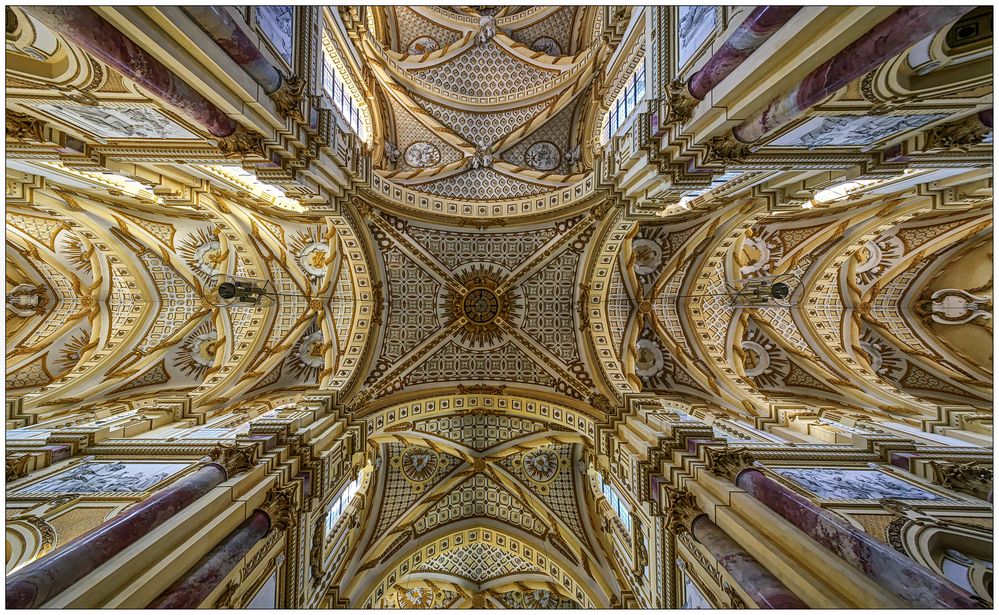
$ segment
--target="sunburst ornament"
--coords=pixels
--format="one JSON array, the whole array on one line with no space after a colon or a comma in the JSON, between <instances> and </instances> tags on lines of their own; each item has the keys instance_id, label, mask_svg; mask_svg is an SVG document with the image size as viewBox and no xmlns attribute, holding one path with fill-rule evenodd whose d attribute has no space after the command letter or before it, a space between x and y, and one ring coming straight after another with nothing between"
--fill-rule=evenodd
<instances>
[{"instance_id":1,"label":"sunburst ornament","mask_svg":"<svg viewBox=\"0 0 999 615\"><path fill-rule=\"evenodd\" d=\"M325 365L325 338L322 331L314 323L303 335L294 348L292 353L289 367L296 378L302 381L315 382Z\"/></svg>"},{"instance_id":2,"label":"sunburst ornament","mask_svg":"<svg viewBox=\"0 0 999 615\"><path fill-rule=\"evenodd\" d=\"M311 227L306 231L301 231L295 234L289 243L289 248L296 257L298 265L308 277L311 283L317 283L327 274L329 264L333 258L333 252L319 227Z\"/></svg>"},{"instance_id":3,"label":"sunburst ornament","mask_svg":"<svg viewBox=\"0 0 999 615\"><path fill-rule=\"evenodd\" d=\"M533 589L523 593L523 600L524 608L529 609L554 609L559 607L561 600L560 595L550 590L544 589Z\"/></svg>"},{"instance_id":4,"label":"sunburst ornament","mask_svg":"<svg viewBox=\"0 0 999 615\"><path fill-rule=\"evenodd\" d=\"M436 601L433 589L428 586L418 586L397 590L396 597L399 608L404 609L428 609L433 608Z\"/></svg>"},{"instance_id":5,"label":"sunburst ornament","mask_svg":"<svg viewBox=\"0 0 999 615\"><path fill-rule=\"evenodd\" d=\"M549 483L555 479L560 470L568 468L569 460L561 456L553 449L549 447L539 447L523 454L512 462L515 468L519 468L528 479L536 485L539 492L547 495L549 488Z\"/></svg>"},{"instance_id":6,"label":"sunburst ornament","mask_svg":"<svg viewBox=\"0 0 999 615\"><path fill-rule=\"evenodd\" d=\"M437 452L425 446L414 445L405 447L400 454L392 457L390 461L392 466L399 469L404 478L412 484L414 491L422 491L427 483L436 475L441 464Z\"/></svg>"},{"instance_id":7,"label":"sunburst ornament","mask_svg":"<svg viewBox=\"0 0 999 615\"><path fill-rule=\"evenodd\" d=\"M200 325L183 340L178 348L176 358L177 364L182 371L189 376L198 379L203 378L214 364L218 345L218 333L213 327L211 321L206 321Z\"/></svg>"},{"instance_id":8,"label":"sunburst ornament","mask_svg":"<svg viewBox=\"0 0 999 615\"><path fill-rule=\"evenodd\" d=\"M446 323L465 318L465 325L458 333L459 340L467 348L480 350L494 347L502 341L503 335L498 323L502 320L509 322L517 319L520 315L520 297L515 289L505 290L499 289L506 274L490 265L477 264L458 273L456 277L466 292L445 289L440 301L440 306L444 312Z\"/></svg>"},{"instance_id":9,"label":"sunburst ornament","mask_svg":"<svg viewBox=\"0 0 999 615\"><path fill-rule=\"evenodd\" d=\"M194 233L187 235L179 244L178 252L191 270L204 280L223 271L227 254L223 249L219 238L214 228L201 228Z\"/></svg>"}]
</instances>

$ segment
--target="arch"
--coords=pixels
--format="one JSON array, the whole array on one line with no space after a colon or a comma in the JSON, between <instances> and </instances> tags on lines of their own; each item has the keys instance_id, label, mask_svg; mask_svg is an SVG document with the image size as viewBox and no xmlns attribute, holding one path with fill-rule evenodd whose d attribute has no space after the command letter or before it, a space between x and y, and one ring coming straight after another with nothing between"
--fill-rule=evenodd
<instances>
[{"instance_id":1,"label":"arch","mask_svg":"<svg viewBox=\"0 0 999 615\"><path fill-rule=\"evenodd\" d=\"M9 575L13 571L39 558L55 548L58 542L58 538L54 528L40 518L31 515L17 517L7 522L5 528L6 555L5 564L5 574Z\"/></svg>"},{"instance_id":2,"label":"arch","mask_svg":"<svg viewBox=\"0 0 999 615\"><path fill-rule=\"evenodd\" d=\"M938 521L928 524L902 517L890 524L888 530L888 540L894 548L972 593L990 606L993 602L992 584L993 538L991 530L979 526L962 523L954 517L952 521Z\"/></svg>"}]
</instances>

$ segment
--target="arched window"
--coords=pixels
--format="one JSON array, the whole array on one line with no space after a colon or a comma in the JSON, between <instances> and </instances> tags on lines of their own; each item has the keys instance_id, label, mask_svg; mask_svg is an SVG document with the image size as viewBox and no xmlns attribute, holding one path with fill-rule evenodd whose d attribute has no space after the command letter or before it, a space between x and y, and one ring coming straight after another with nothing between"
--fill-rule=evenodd
<instances>
[{"instance_id":1,"label":"arched window","mask_svg":"<svg viewBox=\"0 0 999 615\"><path fill-rule=\"evenodd\" d=\"M946 525L919 523L903 519L895 521L896 528L889 527L888 538L893 547L975 595L991 606L993 602L993 546L991 529L985 529L957 521L951 516L951 522Z\"/></svg>"},{"instance_id":2,"label":"arched window","mask_svg":"<svg viewBox=\"0 0 999 615\"><path fill-rule=\"evenodd\" d=\"M991 602L993 598L993 562L989 559L974 556L955 549L948 548L944 550L940 557L939 565L944 576L958 585Z\"/></svg>"},{"instance_id":3,"label":"arched window","mask_svg":"<svg viewBox=\"0 0 999 615\"><path fill-rule=\"evenodd\" d=\"M602 141L607 142L614 133L628 120L638 107L639 102L644 99L646 91L645 64L642 60L627 81L625 85L611 104L604 120L603 137Z\"/></svg>"},{"instance_id":4,"label":"arched window","mask_svg":"<svg viewBox=\"0 0 999 615\"><path fill-rule=\"evenodd\" d=\"M604 481L602 474L598 474L601 491L608 501L611 506L626 528L630 531L632 526L631 519L631 515L627 504L612 485Z\"/></svg>"},{"instance_id":5,"label":"arched window","mask_svg":"<svg viewBox=\"0 0 999 615\"><path fill-rule=\"evenodd\" d=\"M335 526L337 521L344 513L361 484L362 474L359 472L356 478L345 486L338 497L334 499L327 513L325 525L326 534L329 535Z\"/></svg>"},{"instance_id":6,"label":"arched window","mask_svg":"<svg viewBox=\"0 0 999 615\"><path fill-rule=\"evenodd\" d=\"M324 93L331 101L333 107L351 128L357 136L363 140L367 137L364 120L362 116L362 107L354 88L347 84L335 59L336 49L331 39L325 31L323 37L323 49L324 53L323 62L322 88Z\"/></svg>"}]
</instances>

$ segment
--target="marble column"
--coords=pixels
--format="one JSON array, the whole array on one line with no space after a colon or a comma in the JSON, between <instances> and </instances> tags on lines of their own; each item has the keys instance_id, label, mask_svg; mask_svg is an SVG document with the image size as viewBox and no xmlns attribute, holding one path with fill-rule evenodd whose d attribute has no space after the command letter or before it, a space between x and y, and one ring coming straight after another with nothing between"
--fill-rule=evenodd
<instances>
[{"instance_id":1,"label":"marble column","mask_svg":"<svg viewBox=\"0 0 999 615\"><path fill-rule=\"evenodd\" d=\"M6 579L6 608L36 608L65 590L220 484L226 480L227 472L221 465L209 463L173 484L161 490L117 516L29 564Z\"/></svg>"},{"instance_id":2,"label":"marble column","mask_svg":"<svg viewBox=\"0 0 999 615\"><path fill-rule=\"evenodd\" d=\"M706 515L700 515L693 520L691 532L695 539L707 549L718 562L761 608L788 609L803 609L809 607L783 584Z\"/></svg>"},{"instance_id":3,"label":"marble column","mask_svg":"<svg viewBox=\"0 0 999 615\"><path fill-rule=\"evenodd\" d=\"M197 5L182 7L226 54L253 78L264 90L268 94L274 93L282 85L282 75L264 56L222 6Z\"/></svg>"},{"instance_id":4,"label":"marble column","mask_svg":"<svg viewBox=\"0 0 999 615\"><path fill-rule=\"evenodd\" d=\"M703 100L709 92L737 68L800 10L800 6L757 6L700 70L692 76L688 83L688 92L698 100Z\"/></svg>"},{"instance_id":5,"label":"marble column","mask_svg":"<svg viewBox=\"0 0 999 615\"><path fill-rule=\"evenodd\" d=\"M176 108L215 137L227 137L235 133L239 125L219 108L199 93L149 53L126 36L93 10L85 6L50 6L31 6L28 11L46 25L121 73L171 106Z\"/></svg>"},{"instance_id":6,"label":"marble column","mask_svg":"<svg viewBox=\"0 0 999 615\"><path fill-rule=\"evenodd\" d=\"M987 109L979 112L978 117L983 125L989 128L993 128L993 109Z\"/></svg>"},{"instance_id":7,"label":"marble column","mask_svg":"<svg viewBox=\"0 0 999 615\"><path fill-rule=\"evenodd\" d=\"M972 7L945 6L907 6L898 10L806 76L791 90L780 95L733 129L734 138L745 144L751 144L788 123L841 88L899 54L926 37L936 32L969 11Z\"/></svg>"},{"instance_id":8,"label":"marble column","mask_svg":"<svg viewBox=\"0 0 999 615\"><path fill-rule=\"evenodd\" d=\"M662 485L666 495L665 510L666 527L674 533L689 532L698 542L704 546L745 592L762 608L808 608L808 606L790 591L759 562L698 508L695 497L691 493L674 489L666 485Z\"/></svg>"},{"instance_id":9,"label":"marble column","mask_svg":"<svg viewBox=\"0 0 999 615\"><path fill-rule=\"evenodd\" d=\"M268 492L266 500L240 525L145 608L197 608L250 551L253 546L267 535L270 530L283 532L297 523L298 503L303 499L298 497L299 488L297 482L288 485L274 487Z\"/></svg>"},{"instance_id":10,"label":"marble column","mask_svg":"<svg viewBox=\"0 0 999 615\"><path fill-rule=\"evenodd\" d=\"M822 545L912 606L920 608L980 608L981 604L971 597L968 592L863 532L831 512L769 478L757 469L745 469L738 473L734 483Z\"/></svg>"},{"instance_id":11,"label":"marble column","mask_svg":"<svg viewBox=\"0 0 999 615\"><path fill-rule=\"evenodd\" d=\"M163 592L146 607L158 609L169 608L197 608L229 573L234 569L256 543L266 535L271 526L269 515L258 508L241 525L232 532L184 575Z\"/></svg>"}]
</instances>

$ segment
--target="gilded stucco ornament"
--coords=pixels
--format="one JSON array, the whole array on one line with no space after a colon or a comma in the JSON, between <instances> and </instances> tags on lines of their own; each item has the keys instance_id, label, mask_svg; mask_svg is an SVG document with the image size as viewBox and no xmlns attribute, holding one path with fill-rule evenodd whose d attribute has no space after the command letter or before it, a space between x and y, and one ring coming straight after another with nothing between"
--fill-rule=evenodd
<instances>
[{"instance_id":1,"label":"gilded stucco ornament","mask_svg":"<svg viewBox=\"0 0 999 615\"><path fill-rule=\"evenodd\" d=\"M549 447L540 447L527 452L513 460L513 467L521 469L526 476L534 485L536 490L543 495L549 494L549 485L558 475L560 471L568 470L570 464L569 459L562 457L553 449Z\"/></svg>"},{"instance_id":2,"label":"gilded stucco ornament","mask_svg":"<svg viewBox=\"0 0 999 615\"><path fill-rule=\"evenodd\" d=\"M43 287L30 284L20 284L9 290L6 296L6 308L12 311L16 316L27 317L44 313L48 302L48 295Z\"/></svg>"},{"instance_id":3,"label":"gilded stucco ornament","mask_svg":"<svg viewBox=\"0 0 999 615\"><path fill-rule=\"evenodd\" d=\"M215 601L213 606L217 609L232 609L237 608L237 597L236 593L239 587L239 582L235 579L230 579L226 584L223 590Z\"/></svg>"},{"instance_id":4,"label":"gilded stucco ornament","mask_svg":"<svg viewBox=\"0 0 999 615\"><path fill-rule=\"evenodd\" d=\"M496 35L497 29L495 16L491 15L481 15L479 19L479 29L476 35L476 42L480 45L486 44L489 41Z\"/></svg>"},{"instance_id":5,"label":"gilded stucco ornament","mask_svg":"<svg viewBox=\"0 0 999 615\"><path fill-rule=\"evenodd\" d=\"M492 166L494 161L494 155L490 148L477 148L475 152L468 160L467 164L468 168L473 169L487 168Z\"/></svg>"},{"instance_id":6,"label":"gilded stucco ornament","mask_svg":"<svg viewBox=\"0 0 999 615\"><path fill-rule=\"evenodd\" d=\"M402 609L429 609L434 607L435 599L435 591L428 585L405 588L399 587L396 592L397 605Z\"/></svg>"},{"instance_id":7,"label":"gilded stucco ornament","mask_svg":"<svg viewBox=\"0 0 999 615\"><path fill-rule=\"evenodd\" d=\"M390 465L398 470L401 474L410 484L414 492L421 492L436 475L442 465L440 457L437 452L428 447L416 445L411 445L404 448L398 455L394 455L390 460Z\"/></svg>"}]
</instances>

